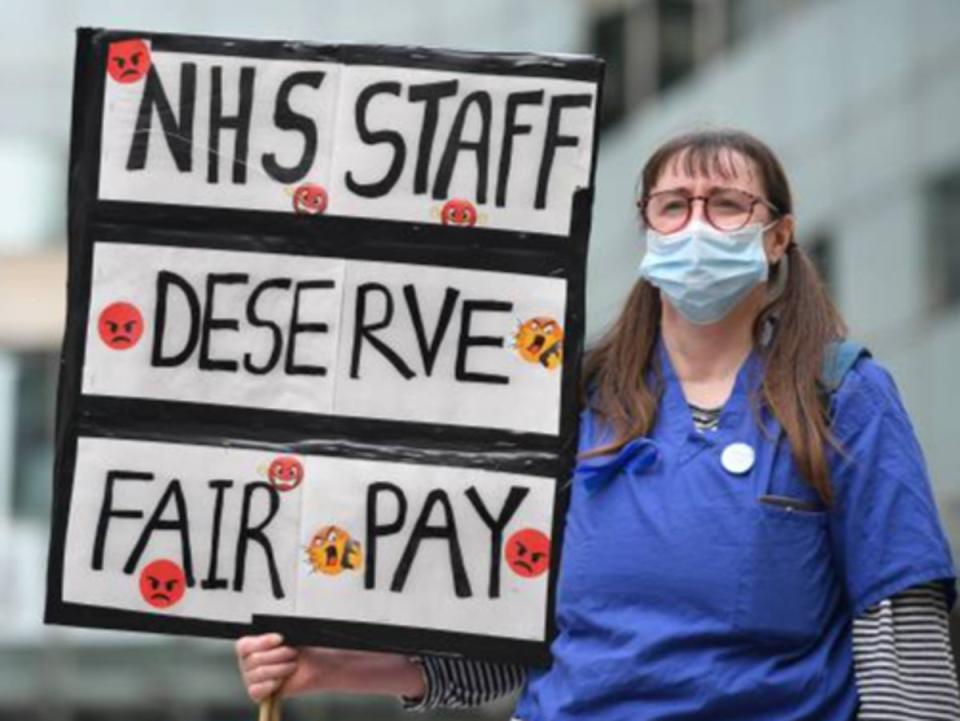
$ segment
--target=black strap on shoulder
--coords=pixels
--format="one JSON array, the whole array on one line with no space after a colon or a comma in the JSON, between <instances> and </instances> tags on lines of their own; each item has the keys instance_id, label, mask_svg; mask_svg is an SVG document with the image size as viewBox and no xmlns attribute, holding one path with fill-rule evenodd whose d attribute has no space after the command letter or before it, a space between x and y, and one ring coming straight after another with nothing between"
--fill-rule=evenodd
<instances>
[{"instance_id":1,"label":"black strap on shoulder","mask_svg":"<svg viewBox=\"0 0 960 721\"><path fill-rule=\"evenodd\" d=\"M861 357L871 357L871 353L864 345L848 340L833 341L825 348L820 381L826 393L834 393L842 382L847 373Z\"/></svg>"}]
</instances>

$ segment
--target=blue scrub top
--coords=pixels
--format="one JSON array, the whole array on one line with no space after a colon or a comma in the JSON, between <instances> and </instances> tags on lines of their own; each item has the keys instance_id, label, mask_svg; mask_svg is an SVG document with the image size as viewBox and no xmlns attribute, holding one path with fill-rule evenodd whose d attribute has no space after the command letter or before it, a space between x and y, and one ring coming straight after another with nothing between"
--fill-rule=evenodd
<instances>
[{"instance_id":1,"label":"blue scrub top","mask_svg":"<svg viewBox=\"0 0 960 721\"><path fill-rule=\"evenodd\" d=\"M757 421L748 397L759 391L763 367L754 351L740 370L715 432L698 431L661 339L656 346L665 385L656 423L650 437L633 440L617 455L579 461L574 477L557 590L558 635L552 646L553 664L548 670L532 670L515 713L523 721L608 720L737 721L851 721L858 705L852 661L852 618L879 601L913 585L937 579L948 580L951 606L954 600L954 567L938 518L919 445L890 375L869 357L860 359L831 398L833 430L846 453L828 452L836 503L827 510L796 470L784 432L767 411ZM588 408L581 416L580 451L596 447L611 437ZM721 461L725 447L742 442L755 451L750 469ZM765 495L801 501L795 509L758 500Z\"/></svg>"}]
</instances>

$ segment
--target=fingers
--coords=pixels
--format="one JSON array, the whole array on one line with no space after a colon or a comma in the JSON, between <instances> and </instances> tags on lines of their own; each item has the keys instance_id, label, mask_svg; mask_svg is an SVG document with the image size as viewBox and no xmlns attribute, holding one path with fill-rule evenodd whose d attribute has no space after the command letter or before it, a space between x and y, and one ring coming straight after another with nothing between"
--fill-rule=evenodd
<instances>
[{"instance_id":1,"label":"fingers","mask_svg":"<svg viewBox=\"0 0 960 721\"><path fill-rule=\"evenodd\" d=\"M266 651L279 646L283 644L283 638L280 634L274 633L269 633L257 636L246 636L237 640L235 647L238 659L242 659L256 652Z\"/></svg>"},{"instance_id":2,"label":"fingers","mask_svg":"<svg viewBox=\"0 0 960 721\"><path fill-rule=\"evenodd\" d=\"M289 663L270 666L263 666L250 672L246 677L247 694L254 703L259 703L270 695L280 690L297 667L295 663Z\"/></svg>"},{"instance_id":3,"label":"fingers","mask_svg":"<svg viewBox=\"0 0 960 721\"><path fill-rule=\"evenodd\" d=\"M264 683L276 683L278 687L296 670L296 662L291 663L270 665L271 666L260 666L249 671L244 675L248 688L253 685Z\"/></svg>"},{"instance_id":4,"label":"fingers","mask_svg":"<svg viewBox=\"0 0 960 721\"><path fill-rule=\"evenodd\" d=\"M279 682L273 681L257 683L247 687L248 695L255 704L259 704L267 698L279 688Z\"/></svg>"},{"instance_id":5,"label":"fingers","mask_svg":"<svg viewBox=\"0 0 960 721\"><path fill-rule=\"evenodd\" d=\"M287 646L282 646L268 651L255 652L248 656L245 660L246 665L251 668L281 664L295 661L298 655L298 650Z\"/></svg>"},{"instance_id":6,"label":"fingers","mask_svg":"<svg viewBox=\"0 0 960 721\"><path fill-rule=\"evenodd\" d=\"M289 663L260 667L243 673L243 680L249 697L257 704L270 695L281 689L286 681L296 671L296 663Z\"/></svg>"},{"instance_id":7,"label":"fingers","mask_svg":"<svg viewBox=\"0 0 960 721\"><path fill-rule=\"evenodd\" d=\"M279 689L288 678L296 671L299 653L296 649L282 645L284 639L278 634L267 634L260 636L243 637L236 642L236 650L239 669L249 696L254 702L258 703Z\"/></svg>"}]
</instances>

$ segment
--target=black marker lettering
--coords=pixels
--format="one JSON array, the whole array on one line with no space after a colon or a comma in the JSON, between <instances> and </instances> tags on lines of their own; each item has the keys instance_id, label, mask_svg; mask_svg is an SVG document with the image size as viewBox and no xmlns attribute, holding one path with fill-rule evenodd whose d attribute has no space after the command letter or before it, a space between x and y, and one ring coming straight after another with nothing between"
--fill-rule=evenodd
<instances>
[{"instance_id":1,"label":"black marker lettering","mask_svg":"<svg viewBox=\"0 0 960 721\"><path fill-rule=\"evenodd\" d=\"M299 322L300 295L301 290L318 289L329 289L334 287L333 280L299 281L295 286L293 306L291 316L285 370L288 375L310 375L325 376L327 369L323 366L299 365L295 364L296 336L300 333L328 333L328 325L322 322L308 323Z\"/></svg>"},{"instance_id":2,"label":"black marker lettering","mask_svg":"<svg viewBox=\"0 0 960 721\"><path fill-rule=\"evenodd\" d=\"M355 312L354 333L350 377L358 379L362 344L364 338L385 357L407 381L416 375L397 353L372 333L389 325L392 320L394 310L392 296L385 285L370 282L358 286ZM382 320L371 323L366 322L366 314L367 294L376 291L383 295L385 302L385 312Z\"/></svg>"},{"instance_id":3,"label":"black marker lettering","mask_svg":"<svg viewBox=\"0 0 960 721\"><path fill-rule=\"evenodd\" d=\"M203 315L201 339L198 366L202 370L236 372L239 364L234 360L210 359L210 345L211 335L214 330L226 330L237 331L239 327L238 321L234 319L220 318L214 317L215 287L219 284L246 284L250 277L246 274L236 273L216 274L212 273L207 276L206 289L206 302Z\"/></svg>"},{"instance_id":4,"label":"black marker lettering","mask_svg":"<svg viewBox=\"0 0 960 721\"><path fill-rule=\"evenodd\" d=\"M213 480L208 482L208 486L216 491L213 515L211 542L210 559L207 576L201 583L201 588L210 590L229 588L227 579L217 577L217 571L224 499L225 490L233 487L234 483L230 480Z\"/></svg>"},{"instance_id":5,"label":"black marker lettering","mask_svg":"<svg viewBox=\"0 0 960 721\"><path fill-rule=\"evenodd\" d=\"M156 308L155 312L153 345L150 364L154 367L170 367L182 364L191 356L199 340L200 322L200 304L196 292L186 280L173 272L163 270L158 272L156 284ZM167 304L168 292L171 285L181 289L188 306L190 318L190 329L186 343L179 353L164 357L162 347L167 315Z\"/></svg>"},{"instance_id":6,"label":"black marker lettering","mask_svg":"<svg viewBox=\"0 0 960 721\"><path fill-rule=\"evenodd\" d=\"M376 482L369 485L367 490L366 513L366 544L365 579L364 584L366 589L371 589L375 587L376 579L376 559L377 539L383 536L399 533L405 523L407 510L407 501L401 489L397 486L388 482ZM378 505L378 496L383 493L392 494L397 503L397 514L395 519L388 523L381 523L379 518Z\"/></svg>"},{"instance_id":7,"label":"black marker lettering","mask_svg":"<svg viewBox=\"0 0 960 721\"><path fill-rule=\"evenodd\" d=\"M414 194L420 194L426 193L428 188L428 178L431 155L436 132L440 101L444 98L456 95L459 84L459 80L452 80L418 85L411 85L408 91L408 97L411 102L424 102L424 113L419 142L417 160L414 179Z\"/></svg>"},{"instance_id":8,"label":"black marker lettering","mask_svg":"<svg viewBox=\"0 0 960 721\"><path fill-rule=\"evenodd\" d=\"M494 519L486 508L475 487L470 487L466 492L467 497L483 521L491 531L491 559L488 592L489 598L497 598L500 594L500 572L502 552L503 530L509 522L523 501L529 493L529 489L521 487L513 486L510 490L498 517Z\"/></svg>"},{"instance_id":9,"label":"black marker lettering","mask_svg":"<svg viewBox=\"0 0 960 721\"><path fill-rule=\"evenodd\" d=\"M263 531L275 517L280 505L279 493L269 484L261 482L245 485L240 527L236 549L236 561L233 591L243 592L247 556L248 542L253 541L259 544L264 552L269 570L273 595L277 599L285 598L271 543ZM259 490L264 490L269 494L270 506L266 517L256 526L250 526L250 512L254 493Z\"/></svg>"},{"instance_id":10,"label":"black marker lettering","mask_svg":"<svg viewBox=\"0 0 960 721\"><path fill-rule=\"evenodd\" d=\"M389 130L371 131L368 126L366 117L368 105L374 96L383 93L399 96L401 92L401 84L396 82L380 82L366 87L358 96L355 108L355 121L359 136L365 144L372 145L386 142L394 148L394 156L390 168L381 180L369 183L360 183L355 180L351 171L346 172L345 182L349 190L359 196L373 198L387 195L401 175L406 155L406 148L402 134Z\"/></svg>"},{"instance_id":11,"label":"black marker lettering","mask_svg":"<svg viewBox=\"0 0 960 721\"><path fill-rule=\"evenodd\" d=\"M105 481L104 494L95 534L93 550L92 565L93 570L102 570L105 546L109 523L111 518L141 519L144 514L139 510L122 509L118 510L113 508L114 485L118 481L154 481L154 475L150 473L120 470L112 470L107 472Z\"/></svg>"},{"instance_id":12,"label":"black marker lettering","mask_svg":"<svg viewBox=\"0 0 960 721\"><path fill-rule=\"evenodd\" d=\"M592 104L592 96L585 94L563 95L554 96L551 100L542 158L538 176L535 204L536 210L545 208L549 181L557 147L576 147L579 143L579 137L559 134L560 117L563 110L569 108L585 107L589 108Z\"/></svg>"},{"instance_id":13,"label":"black marker lettering","mask_svg":"<svg viewBox=\"0 0 960 721\"><path fill-rule=\"evenodd\" d=\"M438 539L447 541L449 549L452 576L456 595L462 598L473 596L460 548L456 524L451 505L446 492L441 489L435 489L427 495L423 508L395 572L391 586L392 592L402 592L420 544L423 539ZM444 520L441 525L429 525L429 519L434 506L439 504L443 512Z\"/></svg>"},{"instance_id":14,"label":"black marker lettering","mask_svg":"<svg viewBox=\"0 0 960 721\"><path fill-rule=\"evenodd\" d=\"M126 167L127 171L142 170L146 167L153 109L156 109L168 147L179 172L190 172L192 168L192 149L195 107L196 103L196 65L192 63L182 63L180 72L179 120L175 118L155 66L149 68L128 156Z\"/></svg>"},{"instance_id":15,"label":"black marker lettering","mask_svg":"<svg viewBox=\"0 0 960 721\"><path fill-rule=\"evenodd\" d=\"M267 174L276 181L283 183L293 183L303 178L313 166L317 149L317 132L315 123L309 116L294 112L290 107L289 98L292 90L301 85L309 86L315 90L320 87L326 74L321 71L303 71L290 74L281 84L277 94L274 116L274 123L280 130L294 130L302 134L304 139L304 148L300 159L295 165L287 167L279 164L275 153L265 153L262 157L262 164Z\"/></svg>"},{"instance_id":16,"label":"black marker lettering","mask_svg":"<svg viewBox=\"0 0 960 721\"><path fill-rule=\"evenodd\" d=\"M125 574L132 574L139 563L141 557L155 531L178 531L180 535L182 561L187 587L195 586L189 531L189 523L186 505L179 480L173 479L168 486L143 530L123 569ZM162 516L172 499L174 503L176 515L174 520L163 520Z\"/></svg>"},{"instance_id":17,"label":"black marker lettering","mask_svg":"<svg viewBox=\"0 0 960 721\"><path fill-rule=\"evenodd\" d=\"M514 136L530 134L533 126L526 124L517 124L516 120L517 110L520 105L541 105L544 97L544 91L536 91L512 93L508 94L505 115L505 122L498 173L496 193L496 206L503 207L506 203L506 196L512 157Z\"/></svg>"},{"instance_id":18,"label":"black marker lettering","mask_svg":"<svg viewBox=\"0 0 960 721\"><path fill-rule=\"evenodd\" d=\"M253 365L251 353L245 353L243 362L245 370L252 374L259 375L267 374L275 367L281 356L283 348L283 332L278 324L261 318L256 314L256 306L262 293L269 289L288 289L292 282L289 278L268 279L257 286L248 300L246 312L248 322L255 327L264 327L269 329L273 336L273 344L270 356L266 363L260 367Z\"/></svg>"},{"instance_id":19,"label":"black marker lettering","mask_svg":"<svg viewBox=\"0 0 960 721\"><path fill-rule=\"evenodd\" d=\"M467 352L470 347L480 346L503 347L503 338L494 336L470 336L470 327L473 313L478 311L511 312L514 304L508 302L481 300L463 301L461 312L461 328L458 343L455 374L456 379L461 381L478 382L493 384L509 384L509 378L501 375L466 371Z\"/></svg>"},{"instance_id":20,"label":"black marker lettering","mask_svg":"<svg viewBox=\"0 0 960 721\"><path fill-rule=\"evenodd\" d=\"M424 366L425 374L430 377L442 341L454 310L459 291L450 287L446 289L437 324L432 337L428 343L417 298L415 286L408 284L402 287L414 327Z\"/></svg>"},{"instance_id":21,"label":"black marker lettering","mask_svg":"<svg viewBox=\"0 0 960 721\"><path fill-rule=\"evenodd\" d=\"M467 96L463 101L455 117L438 170L433 192L433 199L443 199L447 197L455 163L460 152L466 150L472 151L476 154L477 164L477 183L476 200L479 205L486 202L487 181L489 160L489 145L491 118L491 99L486 91L476 91ZM468 110L475 104L480 111L481 123L481 130L479 139L475 141L463 141L462 136Z\"/></svg>"},{"instance_id":22,"label":"black marker lettering","mask_svg":"<svg viewBox=\"0 0 960 721\"><path fill-rule=\"evenodd\" d=\"M234 153L232 179L234 183L241 184L246 182L247 162L251 116L255 76L255 67L244 67L240 69L238 113L233 116L223 115L223 67L214 65L211 69L211 81L208 165L207 181L212 184L219 182L220 132L225 129L233 129L235 133Z\"/></svg>"}]
</instances>

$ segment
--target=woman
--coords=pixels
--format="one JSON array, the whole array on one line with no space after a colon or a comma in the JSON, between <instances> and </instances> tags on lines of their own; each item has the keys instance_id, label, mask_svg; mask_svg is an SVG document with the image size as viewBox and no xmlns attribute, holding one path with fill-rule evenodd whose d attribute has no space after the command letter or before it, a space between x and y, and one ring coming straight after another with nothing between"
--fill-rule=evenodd
<instances>
[{"instance_id":1,"label":"woman","mask_svg":"<svg viewBox=\"0 0 960 721\"><path fill-rule=\"evenodd\" d=\"M639 202L648 243L638 280L618 321L586 358L579 464L574 479L558 585L558 636L552 646L553 664L546 671L437 658L285 647L277 635L240 639L236 648L248 693L257 701L282 686L286 695L312 688L392 693L414 708L479 703L525 682L515 716L526 721L573 719L747 719L958 718L960 706L947 634L947 612L954 600L954 572L914 434L889 374L863 354L848 370L835 359L846 328L794 237L792 203L786 177L771 150L750 135L734 132L692 132L658 148L644 168Z\"/></svg>"}]
</instances>

